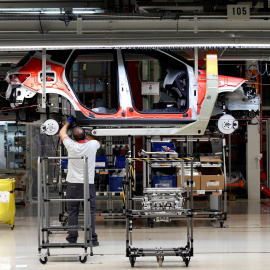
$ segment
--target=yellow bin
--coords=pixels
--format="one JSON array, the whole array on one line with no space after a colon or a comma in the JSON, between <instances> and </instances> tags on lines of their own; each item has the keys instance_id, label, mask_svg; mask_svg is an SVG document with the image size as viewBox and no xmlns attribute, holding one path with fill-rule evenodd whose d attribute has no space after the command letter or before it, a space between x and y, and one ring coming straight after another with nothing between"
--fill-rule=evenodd
<instances>
[{"instance_id":1,"label":"yellow bin","mask_svg":"<svg viewBox=\"0 0 270 270\"><path fill-rule=\"evenodd\" d=\"M0 179L0 224L10 224L12 230L14 227L14 220L16 208L15 207L15 179Z\"/></svg>"}]
</instances>

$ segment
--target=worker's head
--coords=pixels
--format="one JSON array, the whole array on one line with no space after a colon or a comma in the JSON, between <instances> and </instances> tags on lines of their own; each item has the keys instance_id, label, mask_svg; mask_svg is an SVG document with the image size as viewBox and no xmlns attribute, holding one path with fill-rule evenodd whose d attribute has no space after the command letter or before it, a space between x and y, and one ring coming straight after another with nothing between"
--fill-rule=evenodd
<instances>
[{"instance_id":1,"label":"worker's head","mask_svg":"<svg viewBox=\"0 0 270 270\"><path fill-rule=\"evenodd\" d=\"M78 141L80 140L84 140L86 138L86 134L84 129L78 126L75 126L73 130L73 136L74 140Z\"/></svg>"}]
</instances>

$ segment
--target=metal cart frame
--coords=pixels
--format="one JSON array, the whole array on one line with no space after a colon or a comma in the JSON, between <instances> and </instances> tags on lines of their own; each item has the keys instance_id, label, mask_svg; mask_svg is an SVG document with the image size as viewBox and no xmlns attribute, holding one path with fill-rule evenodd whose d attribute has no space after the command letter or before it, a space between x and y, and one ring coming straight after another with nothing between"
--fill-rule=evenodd
<instances>
[{"instance_id":1,"label":"metal cart frame","mask_svg":"<svg viewBox=\"0 0 270 270\"><path fill-rule=\"evenodd\" d=\"M184 175L184 159L178 158L126 158L126 178L123 184L124 185L123 189L125 192L123 196L124 202L124 210L126 217L126 257L129 257L131 267L134 267L136 258L138 257L155 256L159 265L161 267L165 256L178 256L182 258L186 266L189 266L190 259L193 255L193 181L193 159L188 159L191 163L192 168L191 171L191 179L188 180L187 185L187 190L184 190L184 178L183 176L181 181L182 187L178 188L147 188L143 191L146 193L161 194L175 194L185 199L187 208L183 209L168 209L165 206L163 209L139 210L134 210L134 200L144 200L141 198L135 198L133 193L134 189L134 182L133 173L134 169L133 165L135 161L149 162L159 160L171 160L181 161L182 169L183 167L182 174ZM186 219L187 223L187 243L185 247L169 248L138 248L132 247L132 236L133 220L137 218L159 218ZM187 194L187 197L182 197L183 192Z\"/></svg>"},{"instance_id":2,"label":"metal cart frame","mask_svg":"<svg viewBox=\"0 0 270 270\"><path fill-rule=\"evenodd\" d=\"M89 192L88 169L87 156L81 157L38 157L38 254L40 258L40 263L46 264L48 260L48 256L59 256L57 255L50 255L50 248L83 248L84 252L81 254L69 254L69 256L79 256L79 261L82 263L86 263L88 255L93 256L92 245L92 231L90 213L90 197ZM82 159L84 168L84 198L82 199L50 198L49 190L49 186L52 184L46 176L46 168L45 163L49 160L60 160L62 159ZM50 202L57 202L61 202L59 203L70 201L80 201L84 203L84 219L83 226L50 226L49 205ZM50 234L57 233L71 230L84 231L84 241L81 243L50 243L49 238ZM42 248L47 250L46 254L42 253ZM87 252L87 250L90 246L90 253Z\"/></svg>"},{"instance_id":3,"label":"metal cart frame","mask_svg":"<svg viewBox=\"0 0 270 270\"><path fill-rule=\"evenodd\" d=\"M212 190L195 190L193 194L202 195L220 194L221 198L223 195L223 204L220 205L222 209L214 209L216 210L200 208L193 209L194 220L208 220L212 222L219 222L220 228L223 228L224 223L227 219L227 199L228 191L227 187L226 164L225 158L226 156L226 142L224 136L220 137L215 137L187 136L184 137L164 137L163 139L164 141L169 140L175 140L179 142L186 143L187 145L187 155L193 155L192 144L194 142L200 141L201 142L210 142L214 140L222 140L222 152L221 154L223 158L222 163L224 163L218 166L223 168L224 176L224 189ZM193 162L193 167L203 167L200 162ZM185 164L186 167L191 167L190 163L188 160ZM171 154L170 152L165 154Z\"/></svg>"}]
</instances>

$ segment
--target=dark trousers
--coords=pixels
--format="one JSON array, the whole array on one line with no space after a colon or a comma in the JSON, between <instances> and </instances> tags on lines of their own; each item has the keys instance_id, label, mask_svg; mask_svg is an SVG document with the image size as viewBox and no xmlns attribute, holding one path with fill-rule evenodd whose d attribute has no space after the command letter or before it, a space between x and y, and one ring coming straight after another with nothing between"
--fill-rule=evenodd
<instances>
[{"instance_id":1,"label":"dark trousers","mask_svg":"<svg viewBox=\"0 0 270 270\"><path fill-rule=\"evenodd\" d=\"M95 232L95 217L96 201L95 203L96 193L94 184L89 184L90 204L91 219L92 233L92 239L93 241L97 241L97 235ZM67 199L83 199L84 197L84 184L78 183L67 183L67 187L66 194ZM67 202L68 220L68 225L71 226L77 226L78 224L78 218L80 205L80 201L74 201L70 202ZM77 241L78 235L78 231L68 231L69 234L67 238L68 239L72 241Z\"/></svg>"}]
</instances>

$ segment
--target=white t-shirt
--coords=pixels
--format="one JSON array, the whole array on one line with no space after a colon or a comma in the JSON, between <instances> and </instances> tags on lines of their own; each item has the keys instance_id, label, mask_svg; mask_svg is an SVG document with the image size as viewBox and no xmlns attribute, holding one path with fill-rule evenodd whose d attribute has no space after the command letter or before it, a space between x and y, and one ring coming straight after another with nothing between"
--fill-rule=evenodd
<instances>
[{"instance_id":1,"label":"white t-shirt","mask_svg":"<svg viewBox=\"0 0 270 270\"><path fill-rule=\"evenodd\" d=\"M94 184L95 169L95 165L96 153L100 146L100 143L96 140L84 140L77 142L71 139L68 136L63 139L63 143L68 151L68 157L77 157L88 156L88 175L90 184ZM83 159L68 159L68 171L66 180L70 183L84 183L84 172Z\"/></svg>"}]
</instances>

